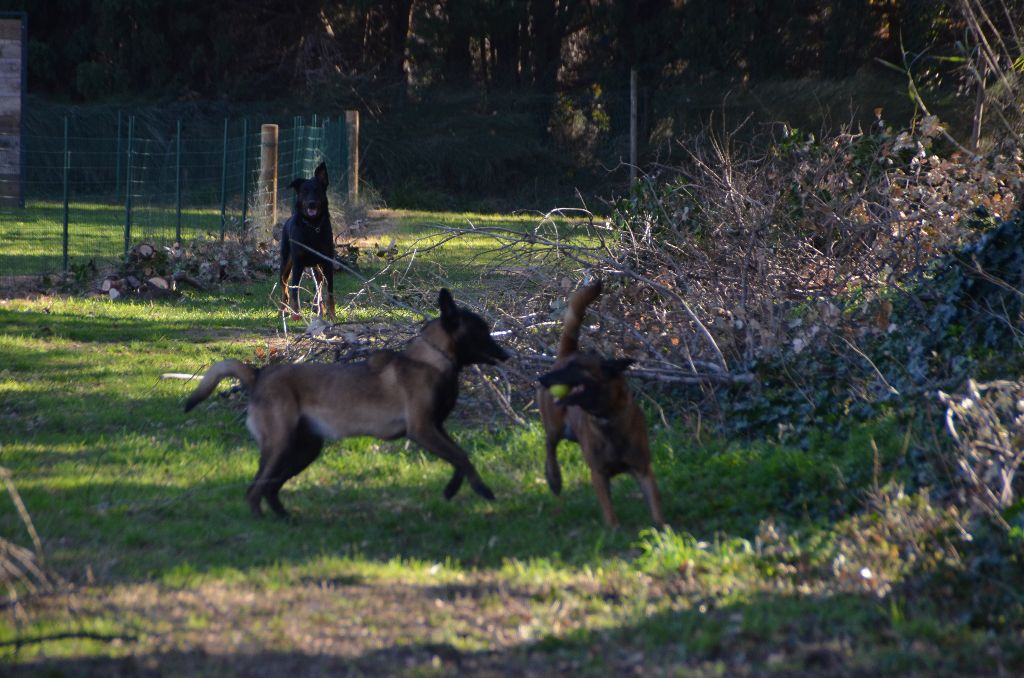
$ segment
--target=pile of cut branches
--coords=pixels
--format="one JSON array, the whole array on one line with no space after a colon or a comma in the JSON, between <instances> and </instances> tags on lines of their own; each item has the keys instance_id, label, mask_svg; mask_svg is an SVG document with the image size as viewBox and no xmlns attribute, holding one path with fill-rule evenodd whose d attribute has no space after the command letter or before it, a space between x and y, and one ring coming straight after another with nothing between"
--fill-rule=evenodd
<instances>
[{"instance_id":1,"label":"pile of cut branches","mask_svg":"<svg viewBox=\"0 0 1024 678\"><path fill-rule=\"evenodd\" d=\"M34 593L51 590L55 582L53 576L47 571L41 542L27 509L13 482L9 469L0 467L0 481L6 489L9 498L14 505L31 539L33 548L24 547L4 538L0 538L0 581L6 586L10 603L17 606L22 592Z\"/></svg>"},{"instance_id":2,"label":"pile of cut branches","mask_svg":"<svg viewBox=\"0 0 1024 678\"><path fill-rule=\"evenodd\" d=\"M182 285L201 290L212 284L225 281L264 280L272 273L276 253L269 243L258 240L252 234L241 234L223 238L201 237L183 247L179 242L168 246L159 246L146 242L135 244L116 270L109 272L97 281L93 292L115 299L126 295L138 298L162 298L175 295Z\"/></svg>"},{"instance_id":3,"label":"pile of cut branches","mask_svg":"<svg viewBox=\"0 0 1024 678\"><path fill-rule=\"evenodd\" d=\"M765 371L792 373L787 391L815 411L836 402L837 392L827 391L815 364L846 380L841 397L869 403L896 393L869 350L906 321L896 292L918 286L931 265L973 241L1013 209L1024 186L1024 159L1016 147L1005 145L982 157L944 148L939 121L928 117L910 129L892 133L880 124L868 133L844 133L822 141L790 129L766 145L740 148L730 139L702 138L690 144L690 163L645 178L601 220L586 209L556 209L525 230L470 224L459 228L437 225L434 232L388 255L352 300L393 309L395 318L428 317L434 312L437 288L453 280L463 281L457 299L489 319L517 356L504 375L512 379L511 411L521 412L531 404L533 380L552 362L568 294L586 278L602 277L606 290L588 312L581 346L610 356L627 356L638 361L633 373L646 388L671 388L676 406L722 413L722 393L760 392ZM454 240L469 238L490 243L472 262L453 262L440 251ZM758 421L801 418L798 411L785 408ZM305 349L296 348L281 359L305 359ZM357 356L347 343L330 356ZM412 336L409 326L392 336Z\"/></svg>"}]
</instances>

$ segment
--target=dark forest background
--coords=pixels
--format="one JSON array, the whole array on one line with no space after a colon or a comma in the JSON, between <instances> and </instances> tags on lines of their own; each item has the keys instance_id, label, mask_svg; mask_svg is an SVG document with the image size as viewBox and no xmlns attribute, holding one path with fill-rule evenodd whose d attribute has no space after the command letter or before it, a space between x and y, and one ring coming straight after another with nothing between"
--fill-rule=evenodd
<instances>
[{"instance_id":1,"label":"dark forest background","mask_svg":"<svg viewBox=\"0 0 1024 678\"><path fill-rule=\"evenodd\" d=\"M628 158L629 71L636 68L640 84L641 163L649 166L676 153L674 139L712 123L729 130L746 121L751 135L779 122L811 129L871 123L876 106L901 125L914 114L905 76L880 63L906 64L953 126L966 124L957 107L958 81L953 62L963 31L953 6L940 0L653 0L630 2L607 0L425 0L348 1L24 0L0 2L0 8L29 12L29 101L36 111L155 107L169 116L216 117L222 114L332 115L353 107L363 112L365 176L389 204L427 206L533 206L577 193L602 194L624 185L623 159Z\"/></svg>"}]
</instances>

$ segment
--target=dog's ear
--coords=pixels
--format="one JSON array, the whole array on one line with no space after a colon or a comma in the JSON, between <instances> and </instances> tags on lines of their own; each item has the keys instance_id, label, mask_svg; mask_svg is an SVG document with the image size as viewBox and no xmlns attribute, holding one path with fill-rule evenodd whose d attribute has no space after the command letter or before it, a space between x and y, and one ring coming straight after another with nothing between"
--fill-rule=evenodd
<instances>
[{"instance_id":1,"label":"dog's ear","mask_svg":"<svg viewBox=\"0 0 1024 678\"><path fill-rule=\"evenodd\" d=\"M452 331L456 329L459 323L459 312L454 300L450 292L447 288L442 288L439 293L438 303L440 310L440 317L443 327L448 331Z\"/></svg>"},{"instance_id":2,"label":"dog's ear","mask_svg":"<svg viewBox=\"0 0 1024 678\"><path fill-rule=\"evenodd\" d=\"M602 368L608 375L613 377L621 374L624 372L636 362L632 359L625 358L621 359L606 359L602 361Z\"/></svg>"},{"instance_id":3,"label":"dog's ear","mask_svg":"<svg viewBox=\"0 0 1024 678\"><path fill-rule=\"evenodd\" d=\"M289 185L289 187L294 189L297 193L300 188L305 181L305 179L299 178L295 178Z\"/></svg>"},{"instance_id":4,"label":"dog's ear","mask_svg":"<svg viewBox=\"0 0 1024 678\"><path fill-rule=\"evenodd\" d=\"M314 172L314 176L323 186L327 186L329 183L327 168L325 163L321 162L317 167Z\"/></svg>"}]
</instances>

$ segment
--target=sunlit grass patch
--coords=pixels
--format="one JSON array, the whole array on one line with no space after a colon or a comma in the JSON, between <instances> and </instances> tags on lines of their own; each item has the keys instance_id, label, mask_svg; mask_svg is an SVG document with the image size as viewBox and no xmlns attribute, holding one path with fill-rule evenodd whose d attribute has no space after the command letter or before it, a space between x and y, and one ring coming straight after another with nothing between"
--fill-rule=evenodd
<instances>
[{"instance_id":1,"label":"sunlit grass patch","mask_svg":"<svg viewBox=\"0 0 1024 678\"><path fill-rule=\"evenodd\" d=\"M244 424L244 396L212 397L186 416L181 405L195 383L159 378L164 372L201 373L210 363L230 356L251 361L284 339L273 280L247 286L231 285L162 302L59 297L0 302L0 464L10 469L43 540L48 565L74 586L67 594L30 600L25 619L8 607L0 617L0 643L63 633L68 636L21 647L0 646L0 656L22 669L33 661L68 673L92 660L101 674L117 656L192 668L196 656L223 658L226 673L285 667L332 657L388 669L435 670L432 653L458 653L462 669L565 665L563 672L625 673L638 667L712 673L816 673L822 666L862 672L913 671L913 660L936 673L964 667L983 655L982 633L949 613L933 595L905 593L958 574L953 538L959 520L912 482L905 420L889 415L852 428L843 437L824 431L796 440L697 438L684 422L650 417L654 465L670 529L653 532L641 494L630 476L614 478L611 495L623 527L606 529L578 446L560 444L564 489L556 498L543 480L544 435L537 419L518 426L494 415L485 426L468 401L458 403L448 429L498 496L491 504L465 488L450 502L441 495L452 468L411 444L358 438L330 444L310 468L284 487L282 500L294 514L293 522L251 517L243 495L257 469L258 451ZM416 301L428 302L456 269L466 275L454 282L486 298L475 281L493 266L491 236L468 234L413 260ZM526 232L536 227L536 216L399 213L393 216L398 252L445 237L432 224L489 224ZM420 315L357 296L350 308L339 302L340 321L409 323ZM0 493L0 534L22 540L24 526ZM983 671L1012 660L1012 633L995 632L999 657L984 660ZM339 272L339 297L350 299L363 282ZM366 254L360 271L368 277L381 270L387 258ZM965 653L947 658L934 649L961 642Z\"/></svg>"}]
</instances>

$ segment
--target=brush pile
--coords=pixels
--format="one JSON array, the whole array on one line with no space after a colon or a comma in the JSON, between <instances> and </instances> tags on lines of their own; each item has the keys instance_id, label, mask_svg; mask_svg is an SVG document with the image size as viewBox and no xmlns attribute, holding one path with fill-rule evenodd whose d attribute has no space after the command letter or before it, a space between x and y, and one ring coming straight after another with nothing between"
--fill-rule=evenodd
<instances>
[{"instance_id":1,"label":"brush pile","mask_svg":"<svg viewBox=\"0 0 1024 678\"><path fill-rule=\"evenodd\" d=\"M744 431L829 416L841 419L863 407L865 414L907 388L934 389L939 373L930 368L910 381L904 364L890 368L890 362L907 359L910 334L928 335L920 313L935 307L925 299L939 292L937 268L959 255L978 259L977 269L999 271L988 281L976 271L961 294L987 299L987 309L1012 308L1021 288L1004 258L1024 250L1000 221L1014 211L1024 186L1024 157L1014 145L1002 145L979 157L946 147L938 121L928 117L909 130L894 132L879 124L869 133L844 133L822 140L789 128L766 143L742 145L730 137L706 137L692 141L689 162L645 178L602 219L583 209L553 210L528 230L496 226L436 227L435 231L380 260L365 254L368 274L352 302L384 308L388 330L371 341L348 342L351 330L328 329L319 340L302 337L280 359L346 359L372 347L397 345L393 338L412 335L409 316L432 316L437 288L458 281L455 298L492 322L502 342L518 353L503 375L511 378L511 409L519 414L531 406L534 379L553 359L568 294L585 278L601 276L606 291L588 311L582 348L638 361L632 372L641 391L670 390L672 406ZM443 248L457 241L478 252L468 261L446 256ZM906 302L910 290L919 301Z\"/></svg>"},{"instance_id":2,"label":"brush pile","mask_svg":"<svg viewBox=\"0 0 1024 678\"><path fill-rule=\"evenodd\" d=\"M264 280L274 271L275 248L249 235L243 235L219 239L210 237L197 239L185 247L178 243L168 246L159 246L146 242L137 244L131 249L118 269L107 274L97 282L94 292L115 299L124 296L146 299L155 299L175 296L182 286L203 289L212 284L229 281Z\"/></svg>"}]
</instances>

